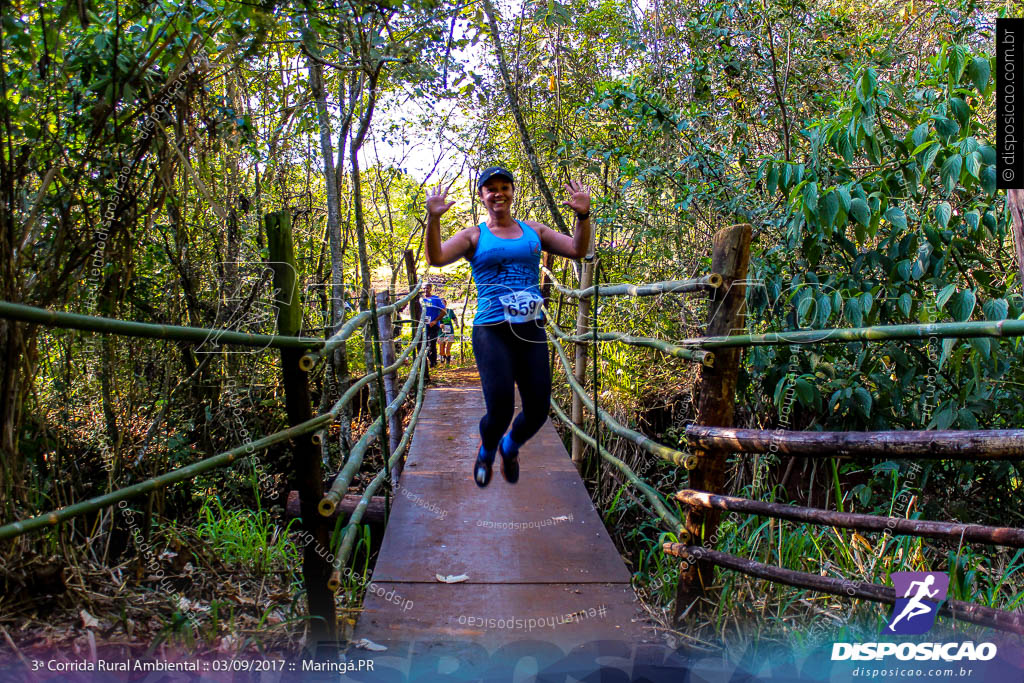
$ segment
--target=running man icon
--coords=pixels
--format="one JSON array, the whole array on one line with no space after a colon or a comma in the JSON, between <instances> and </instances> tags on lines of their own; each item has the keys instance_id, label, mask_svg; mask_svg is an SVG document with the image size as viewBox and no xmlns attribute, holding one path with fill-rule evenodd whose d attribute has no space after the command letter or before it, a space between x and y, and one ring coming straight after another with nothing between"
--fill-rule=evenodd
<instances>
[{"instance_id":1,"label":"running man icon","mask_svg":"<svg viewBox=\"0 0 1024 683\"><path fill-rule=\"evenodd\" d=\"M947 574L932 572L894 572L892 576L897 598L892 617L887 627L889 631L896 634L910 635L926 633L933 625L938 606L947 597L949 578Z\"/></svg>"}]
</instances>

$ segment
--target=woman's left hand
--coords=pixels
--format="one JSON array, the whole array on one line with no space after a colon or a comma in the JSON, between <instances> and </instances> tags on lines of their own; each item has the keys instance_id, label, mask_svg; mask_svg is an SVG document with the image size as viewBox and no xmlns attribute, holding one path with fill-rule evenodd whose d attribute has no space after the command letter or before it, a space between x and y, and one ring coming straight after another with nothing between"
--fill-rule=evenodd
<instances>
[{"instance_id":1,"label":"woman's left hand","mask_svg":"<svg viewBox=\"0 0 1024 683\"><path fill-rule=\"evenodd\" d=\"M576 214L587 214L590 210L591 204L590 189L578 181L571 180L564 186L569 198L564 204L572 209Z\"/></svg>"}]
</instances>

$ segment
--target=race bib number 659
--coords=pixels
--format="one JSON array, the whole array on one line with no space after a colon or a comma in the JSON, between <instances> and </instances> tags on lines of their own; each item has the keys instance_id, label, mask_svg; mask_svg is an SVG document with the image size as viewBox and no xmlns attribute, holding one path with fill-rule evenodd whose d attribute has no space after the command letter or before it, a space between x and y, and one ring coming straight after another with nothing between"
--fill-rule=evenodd
<instances>
[{"instance_id":1,"label":"race bib number 659","mask_svg":"<svg viewBox=\"0 0 1024 683\"><path fill-rule=\"evenodd\" d=\"M541 312L542 298L535 293L528 291L522 291L499 297L506 321L513 323L528 322L538 318Z\"/></svg>"}]
</instances>

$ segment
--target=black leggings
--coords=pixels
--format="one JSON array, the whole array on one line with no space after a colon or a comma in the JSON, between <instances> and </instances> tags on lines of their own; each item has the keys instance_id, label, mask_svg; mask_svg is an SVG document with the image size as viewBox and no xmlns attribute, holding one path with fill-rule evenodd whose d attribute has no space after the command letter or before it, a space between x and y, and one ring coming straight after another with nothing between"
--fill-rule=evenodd
<instances>
[{"instance_id":1,"label":"black leggings","mask_svg":"<svg viewBox=\"0 0 1024 683\"><path fill-rule=\"evenodd\" d=\"M523 444L541 428L548 417L551 389L547 343L543 323L532 321L524 323L504 322L474 326L472 334L473 347L485 400L487 412L480 422L480 432L485 450L494 451L512 419L514 411L514 385L518 386L522 409L512 425L511 438L518 444Z\"/></svg>"}]
</instances>

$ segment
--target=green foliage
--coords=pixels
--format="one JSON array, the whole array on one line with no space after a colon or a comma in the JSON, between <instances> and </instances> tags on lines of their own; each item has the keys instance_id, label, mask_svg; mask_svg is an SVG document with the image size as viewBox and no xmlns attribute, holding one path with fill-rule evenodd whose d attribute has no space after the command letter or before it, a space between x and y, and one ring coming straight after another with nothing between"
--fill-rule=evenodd
<instances>
[{"instance_id":1,"label":"green foliage","mask_svg":"<svg viewBox=\"0 0 1024 683\"><path fill-rule=\"evenodd\" d=\"M272 521L270 513L266 510L226 510L218 497L210 497L199 510L197 531L198 537L207 542L225 563L243 565L262 573L287 570L301 565L301 554L287 535L288 529L279 527Z\"/></svg>"},{"instance_id":2,"label":"green foliage","mask_svg":"<svg viewBox=\"0 0 1024 683\"><path fill-rule=\"evenodd\" d=\"M973 318L979 301L1001 301L988 307L990 315L1010 315L1011 273L992 272L992 265L1007 236L1007 220L986 179L994 178L994 148L984 138L976 107L992 98L993 86L983 75L989 57L970 55L965 45L944 45L915 83L880 81L871 65L850 72L856 86L830 116L808 122L801 135L808 145L806 162L795 163L780 159L766 161L762 171L787 201L789 213L778 222L785 251L768 251L755 261L755 272L766 281L767 297L754 291L749 299L756 312L778 314L795 307L797 321L813 300L819 313L814 326L858 326L941 320L944 313L957 322ZM855 375L837 382L829 410L860 419L835 424L844 429L871 425L872 395L887 397L873 412L907 425L927 423L920 404L929 364L921 350L884 348L882 367L854 351L854 365L838 356L827 358L831 366L848 367ZM1003 378L1010 365L992 356L989 340L975 341L950 370L969 369L974 390L962 398L961 406L989 400L988 418L995 425L1013 423L1019 404L992 402L991 381ZM953 426L977 425L976 414L969 410L954 419ZM941 389L953 389L956 381L946 373L936 379ZM1003 343L999 348L1014 356L1013 344ZM849 411L839 401L854 400Z\"/></svg>"}]
</instances>

